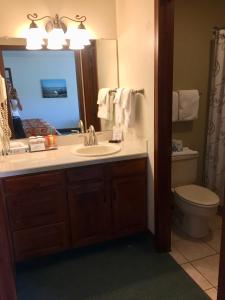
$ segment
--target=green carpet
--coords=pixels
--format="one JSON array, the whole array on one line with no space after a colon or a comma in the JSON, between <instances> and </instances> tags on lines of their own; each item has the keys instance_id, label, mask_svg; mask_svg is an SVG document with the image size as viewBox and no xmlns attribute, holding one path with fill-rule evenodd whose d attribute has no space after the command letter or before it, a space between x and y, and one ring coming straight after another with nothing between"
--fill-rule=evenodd
<instances>
[{"instance_id":1,"label":"green carpet","mask_svg":"<svg viewBox=\"0 0 225 300\"><path fill-rule=\"evenodd\" d=\"M155 252L153 244L152 238L146 235L142 235L137 237L121 240L116 243L110 243L102 246L92 247L41 259L17 266L17 288L19 300L129 300L193 300L210 299L204 293L185 273L174 261L168 254L159 254Z\"/></svg>"}]
</instances>

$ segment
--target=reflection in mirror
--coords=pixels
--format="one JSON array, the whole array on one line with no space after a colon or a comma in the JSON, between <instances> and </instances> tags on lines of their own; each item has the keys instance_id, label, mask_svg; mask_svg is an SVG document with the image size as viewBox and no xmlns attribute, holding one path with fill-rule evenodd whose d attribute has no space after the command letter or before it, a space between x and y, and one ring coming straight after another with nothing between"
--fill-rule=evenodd
<instances>
[{"instance_id":1,"label":"reflection in mirror","mask_svg":"<svg viewBox=\"0 0 225 300\"><path fill-rule=\"evenodd\" d=\"M5 73L7 80L8 90L10 90L10 80L12 87L17 90L7 91L12 95L8 98L12 117L11 124L18 126L18 118L21 118L24 131L26 137L33 135L43 135L51 133L55 130L57 134L66 134L71 133L71 130L76 130L80 119L83 119L86 127L93 123L97 130L104 130L111 129L112 124L101 121L101 128L98 127L99 121L97 118L97 93L99 88L108 87L113 89L118 87L117 44L116 40L98 40L92 41L92 45L81 51L72 51L68 50L58 51L31 51L23 50L23 48L1 46L1 54L3 58ZM19 138L23 136L14 128L14 138Z\"/></svg>"},{"instance_id":2,"label":"reflection in mirror","mask_svg":"<svg viewBox=\"0 0 225 300\"><path fill-rule=\"evenodd\" d=\"M10 78L6 79L9 93L9 100L14 129L15 138L19 138L23 137L19 124L19 118L21 119L26 138L33 135L45 135L50 134L56 130L58 134L63 133L75 128L80 120L78 100L77 83L76 77L74 53L71 51L6 51L3 51L3 60L5 68L10 71L12 83L14 89L9 89L9 82Z\"/></svg>"}]
</instances>

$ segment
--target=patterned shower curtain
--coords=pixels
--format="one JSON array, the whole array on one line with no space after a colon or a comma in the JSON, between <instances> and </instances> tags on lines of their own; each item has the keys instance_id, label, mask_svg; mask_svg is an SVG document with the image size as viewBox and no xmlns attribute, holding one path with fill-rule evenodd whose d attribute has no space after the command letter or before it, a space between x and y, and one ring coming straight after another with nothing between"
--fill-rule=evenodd
<instances>
[{"instance_id":1,"label":"patterned shower curtain","mask_svg":"<svg viewBox=\"0 0 225 300\"><path fill-rule=\"evenodd\" d=\"M207 143L205 163L205 185L219 195L221 203L219 204L223 205L224 201L225 168L225 29L216 30L213 42L213 48L211 64L210 92L209 103L208 129L207 136Z\"/></svg>"}]
</instances>

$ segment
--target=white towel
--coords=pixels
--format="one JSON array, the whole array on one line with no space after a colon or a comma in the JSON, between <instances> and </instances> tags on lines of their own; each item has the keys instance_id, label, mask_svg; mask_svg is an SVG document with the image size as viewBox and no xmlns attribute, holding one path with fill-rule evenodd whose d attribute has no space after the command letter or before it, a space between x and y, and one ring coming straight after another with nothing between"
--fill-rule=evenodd
<instances>
[{"instance_id":1,"label":"white towel","mask_svg":"<svg viewBox=\"0 0 225 300\"><path fill-rule=\"evenodd\" d=\"M113 103L116 104L120 103L121 101L122 91L123 93L124 88L117 88Z\"/></svg>"},{"instance_id":2,"label":"white towel","mask_svg":"<svg viewBox=\"0 0 225 300\"><path fill-rule=\"evenodd\" d=\"M101 88L103 89L99 89L97 103L98 105L103 104L105 104L108 96L109 96L109 93L110 89L108 88Z\"/></svg>"},{"instance_id":3,"label":"white towel","mask_svg":"<svg viewBox=\"0 0 225 300\"><path fill-rule=\"evenodd\" d=\"M200 98L198 90L180 90L178 91L179 99L179 119L180 121L193 120L198 118L199 102L199 98Z\"/></svg>"},{"instance_id":4,"label":"white towel","mask_svg":"<svg viewBox=\"0 0 225 300\"><path fill-rule=\"evenodd\" d=\"M172 120L173 122L178 121L178 98L179 100L178 96L178 92L174 91L172 97Z\"/></svg>"},{"instance_id":5,"label":"white towel","mask_svg":"<svg viewBox=\"0 0 225 300\"><path fill-rule=\"evenodd\" d=\"M136 99L135 94L134 94L132 89L127 89L127 88L123 90L122 95L122 105L124 112L124 127L126 128L130 128L134 126L135 117L135 113Z\"/></svg>"},{"instance_id":6,"label":"white towel","mask_svg":"<svg viewBox=\"0 0 225 300\"><path fill-rule=\"evenodd\" d=\"M110 112L112 105L110 105L110 89L108 88L102 88L104 89L100 89L98 93L98 98L97 102L98 106L98 115L97 113L98 118L104 119L106 120L110 120L111 116L111 112Z\"/></svg>"}]
</instances>

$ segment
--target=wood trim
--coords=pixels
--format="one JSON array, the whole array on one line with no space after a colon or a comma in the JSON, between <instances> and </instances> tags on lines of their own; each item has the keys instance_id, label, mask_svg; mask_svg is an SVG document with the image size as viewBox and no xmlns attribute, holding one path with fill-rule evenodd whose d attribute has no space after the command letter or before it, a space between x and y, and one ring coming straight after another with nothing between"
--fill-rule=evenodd
<instances>
[{"instance_id":1,"label":"wood trim","mask_svg":"<svg viewBox=\"0 0 225 300\"><path fill-rule=\"evenodd\" d=\"M155 228L156 246L159 251L170 251L171 243L171 159L172 113L172 98L173 76L173 41L174 19L174 0L155 0L155 13L156 19L155 34L156 36L155 41L155 143L155 161L154 165L155 183Z\"/></svg>"},{"instance_id":2,"label":"wood trim","mask_svg":"<svg viewBox=\"0 0 225 300\"><path fill-rule=\"evenodd\" d=\"M91 125L93 125L94 126L96 131L100 131L100 121L98 117L97 116L97 102L98 88L97 65L96 44L96 40L92 40L91 45L82 50L81 53L82 66L83 78L84 99L86 118L87 128Z\"/></svg>"},{"instance_id":3,"label":"wood trim","mask_svg":"<svg viewBox=\"0 0 225 300\"><path fill-rule=\"evenodd\" d=\"M223 207L223 211L222 215L223 219L222 230L222 239L221 243L220 260L219 274L218 291L218 300L224 300L225 298L225 210Z\"/></svg>"},{"instance_id":4,"label":"wood trim","mask_svg":"<svg viewBox=\"0 0 225 300\"><path fill-rule=\"evenodd\" d=\"M9 239L7 229L5 218L6 218L4 211L2 188L1 181L0 184L0 237L0 300L16 300L16 288L15 283L14 272L11 255L10 256L11 251Z\"/></svg>"},{"instance_id":5,"label":"wood trim","mask_svg":"<svg viewBox=\"0 0 225 300\"><path fill-rule=\"evenodd\" d=\"M14 135L14 131L13 124L11 116L11 108L9 102L9 98L7 98L8 115L8 123L11 131L12 137L13 139ZM0 73L5 79L5 73L4 64L2 50L0 46Z\"/></svg>"},{"instance_id":6,"label":"wood trim","mask_svg":"<svg viewBox=\"0 0 225 300\"><path fill-rule=\"evenodd\" d=\"M87 127L85 113L85 109L84 102L85 104L84 96L84 92L82 76L82 67L81 56L81 52L79 51L74 51L75 61L76 74L77 82L77 89L79 101L79 106L80 118L84 123L86 129Z\"/></svg>"}]
</instances>

